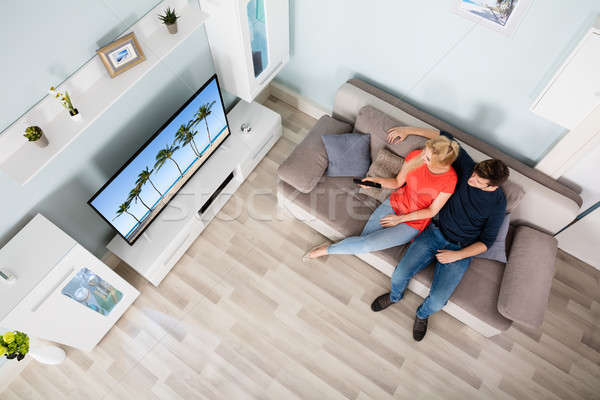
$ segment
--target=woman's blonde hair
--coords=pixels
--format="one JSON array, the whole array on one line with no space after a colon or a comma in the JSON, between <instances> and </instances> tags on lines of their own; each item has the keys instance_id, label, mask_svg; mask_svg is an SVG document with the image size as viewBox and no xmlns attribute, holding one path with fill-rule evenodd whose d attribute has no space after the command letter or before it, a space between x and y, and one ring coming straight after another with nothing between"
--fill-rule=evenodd
<instances>
[{"instance_id":1,"label":"woman's blonde hair","mask_svg":"<svg viewBox=\"0 0 600 400\"><path fill-rule=\"evenodd\" d=\"M432 159L436 164L445 166L450 165L455 161L458 156L459 152L459 146L457 142L448 138L448 137L440 135L434 138L428 140L425 144L425 148L429 148L432 153Z\"/></svg>"},{"instance_id":2,"label":"woman's blonde hair","mask_svg":"<svg viewBox=\"0 0 600 400\"><path fill-rule=\"evenodd\" d=\"M452 164L458 156L459 152L459 146L457 142L448 138L448 137L441 135L428 140L425 144L423 152L427 148L431 150L433 163L437 165L447 166ZM422 165L423 165L423 161L421 157L416 157L409 162L408 169L409 171Z\"/></svg>"}]
</instances>

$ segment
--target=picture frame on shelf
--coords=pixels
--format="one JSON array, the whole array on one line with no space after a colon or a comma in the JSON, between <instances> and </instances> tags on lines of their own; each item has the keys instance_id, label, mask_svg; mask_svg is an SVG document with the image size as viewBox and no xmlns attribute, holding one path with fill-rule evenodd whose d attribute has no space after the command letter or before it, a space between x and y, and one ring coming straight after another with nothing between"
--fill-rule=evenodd
<instances>
[{"instance_id":1,"label":"picture frame on shelf","mask_svg":"<svg viewBox=\"0 0 600 400\"><path fill-rule=\"evenodd\" d=\"M111 78L113 78L145 60L145 56L133 31L119 39L97 50L97 53L105 66Z\"/></svg>"},{"instance_id":2,"label":"picture frame on shelf","mask_svg":"<svg viewBox=\"0 0 600 400\"><path fill-rule=\"evenodd\" d=\"M455 12L460 15L469 19L481 25L505 34L510 35L516 30L531 5L531 0L455 0Z\"/></svg>"}]
</instances>

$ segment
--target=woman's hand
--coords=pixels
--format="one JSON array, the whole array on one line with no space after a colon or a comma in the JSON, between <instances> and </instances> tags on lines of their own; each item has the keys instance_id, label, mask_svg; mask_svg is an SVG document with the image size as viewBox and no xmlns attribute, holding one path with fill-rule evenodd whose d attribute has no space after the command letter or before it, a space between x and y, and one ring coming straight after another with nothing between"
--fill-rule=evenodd
<instances>
[{"instance_id":1,"label":"woman's hand","mask_svg":"<svg viewBox=\"0 0 600 400\"><path fill-rule=\"evenodd\" d=\"M395 127L390 129L386 132L388 133L387 138L387 142L391 144L395 144L400 142L404 140L410 133L410 130L413 128L407 127Z\"/></svg>"},{"instance_id":2,"label":"woman's hand","mask_svg":"<svg viewBox=\"0 0 600 400\"><path fill-rule=\"evenodd\" d=\"M370 182L382 184L380 178L374 177L367 177L361 180L364 182ZM371 186L361 185L360 186L365 189L372 188Z\"/></svg>"},{"instance_id":3,"label":"woman's hand","mask_svg":"<svg viewBox=\"0 0 600 400\"><path fill-rule=\"evenodd\" d=\"M380 225L383 227L392 227L397 225L403 222L402 220L402 216L399 216L394 214L390 214L380 219Z\"/></svg>"}]
</instances>

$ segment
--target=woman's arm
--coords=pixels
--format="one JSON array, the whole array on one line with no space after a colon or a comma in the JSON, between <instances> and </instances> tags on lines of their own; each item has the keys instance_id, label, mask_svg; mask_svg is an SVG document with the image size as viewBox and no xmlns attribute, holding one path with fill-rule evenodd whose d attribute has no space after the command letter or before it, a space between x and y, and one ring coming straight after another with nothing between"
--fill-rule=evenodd
<instances>
[{"instance_id":1,"label":"woman's arm","mask_svg":"<svg viewBox=\"0 0 600 400\"><path fill-rule=\"evenodd\" d=\"M395 127L388 130L387 143L393 144L398 143L402 141L409 135L415 135L424 137L430 139L434 138L440 135L440 131L439 130L423 128L411 127L401 126L403 127Z\"/></svg>"},{"instance_id":2,"label":"woman's arm","mask_svg":"<svg viewBox=\"0 0 600 400\"><path fill-rule=\"evenodd\" d=\"M404 162L398 175L394 178L390 178L368 177L363 179L363 181L369 181L381 184L382 188L391 189L396 189L404 185L406 181L406 176L417 164L416 162L412 162L414 159L407 162Z\"/></svg>"},{"instance_id":3,"label":"woman's arm","mask_svg":"<svg viewBox=\"0 0 600 400\"><path fill-rule=\"evenodd\" d=\"M384 217L380 220L380 224L384 227L389 227L394 226L400 223L416 220L431 218L438 213L452 195L452 193L446 193L440 192L429 207L406 214L400 215L391 214Z\"/></svg>"}]
</instances>

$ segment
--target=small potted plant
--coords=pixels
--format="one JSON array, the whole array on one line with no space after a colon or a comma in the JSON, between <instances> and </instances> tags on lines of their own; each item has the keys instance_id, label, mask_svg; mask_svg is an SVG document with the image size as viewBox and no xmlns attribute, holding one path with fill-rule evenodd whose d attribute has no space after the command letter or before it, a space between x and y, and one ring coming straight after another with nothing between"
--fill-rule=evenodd
<instances>
[{"instance_id":1,"label":"small potted plant","mask_svg":"<svg viewBox=\"0 0 600 400\"><path fill-rule=\"evenodd\" d=\"M77 109L73 105L70 97L67 90L64 94L56 90L56 88L52 86L49 91L49 93L59 100L63 106L69 113L72 119L77 121L81 119L81 117Z\"/></svg>"},{"instance_id":2,"label":"small potted plant","mask_svg":"<svg viewBox=\"0 0 600 400\"><path fill-rule=\"evenodd\" d=\"M160 15L159 14L159 19L165 24L170 34L176 34L177 32L177 19L180 17L176 15L175 9L171 9L169 6L164 12L164 14Z\"/></svg>"},{"instance_id":3,"label":"small potted plant","mask_svg":"<svg viewBox=\"0 0 600 400\"><path fill-rule=\"evenodd\" d=\"M25 129L24 137L26 137L29 142L33 142L41 147L46 147L49 143L47 138L43 134L43 130L38 126L30 126Z\"/></svg>"},{"instance_id":4,"label":"small potted plant","mask_svg":"<svg viewBox=\"0 0 600 400\"><path fill-rule=\"evenodd\" d=\"M0 356L5 355L7 359L15 359L15 358L19 361L21 361L29 351L29 339L28 335L22 332L16 331L9 331L0 336Z\"/></svg>"}]
</instances>

